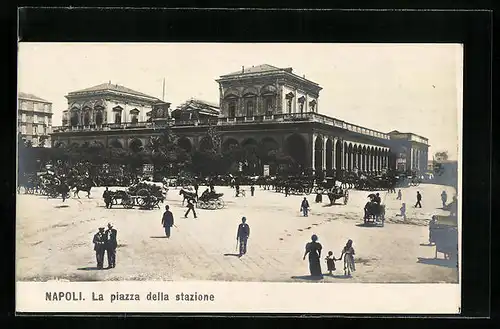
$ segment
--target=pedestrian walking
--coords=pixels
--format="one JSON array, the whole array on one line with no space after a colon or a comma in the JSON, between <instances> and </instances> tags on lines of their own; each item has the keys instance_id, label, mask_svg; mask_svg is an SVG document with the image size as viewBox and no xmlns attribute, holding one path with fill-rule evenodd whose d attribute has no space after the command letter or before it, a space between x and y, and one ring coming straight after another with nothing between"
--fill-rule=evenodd
<instances>
[{"instance_id":1,"label":"pedestrian walking","mask_svg":"<svg viewBox=\"0 0 500 329\"><path fill-rule=\"evenodd\" d=\"M169 206L167 204L165 207L165 211L162 217L162 226L164 227L165 233L167 238L170 238L171 232L171 228L174 224L174 220L172 212L169 210Z\"/></svg>"},{"instance_id":2,"label":"pedestrian walking","mask_svg":"<svg viewBox=\"0 0 500 329\"><path fill-rule=\"evenodd\" d=\"M355 263L354 258L355 252L353 246L352 248L353 240L349 239L346 244L342 251L342 253L340 258L341 260L344 256L344 275L346 276L350 276L352 271L353 273L356 269L355 268Z\"/></svg>"},{"instance_id":3,"label":"pedestrian walking","mask_svg":"<svg viewBox=\"0 0 500 329\"><path fill-rule=\"evenodd\" d=\"M304 261L307 255L309 255L309 265L310 275L313 277L322 277L322 272L320 262L321 252L322 248L321 243L317 242L318 238L314 233L311 238L311 242L307 243L305 247L305 252L303 258Z\"/></svg>"},{"instance_id":4,"label":"pedestrian walking","mask_svg":"<svg viewBox=\"0 0 500 329\"><path fill-rule=\"evenodd\" d=\"M308 201L305 196L304 199L302 201L300 211L302 211L304 217L308 217L309 205Z\"/></svg>"},{"instance_id":5,"label":"pedestrian walking","mask_svg":"<svg viewBox=\"0 0 500 329\"><path fill-rule=\"evenodd\" d=\"M113 226L111 223L108 223L107 229L105 233L106 237L106 241L105 246L106 251L108 260L108 268L115 268L116 264L116 259L117 237L117 231Z\"/></svg>"},{"instance_id":6,"label":"pedestrian walking","mask_svg":"<svg viewBox=\"0 0 500 329\"><path fill-rule=\"evenodd\" d=\"M422 197L419 191L417 191L417 197L416 195L417 201L415 205L415 209L418 205L420 209L421 207L422 209L421 201Z\"/></svg>"},{"instance_id":7,"label":"pedestrian walking","mask_svg":"<svg viewBox=\"0 0 500 329\"><path fill-rule=\"evenodd\" d=\"M192 199L188 199L187 206L188 209L185 214L184 217L187 218L188 214L192 211L194 215L195 220L197 217L194 207L194 204Z\"/></svg>"},{"instance_id":8,"label":"pedestrian walking","mask_svg":"<svg viewBox=\"0 0 500 329\"><path fill-rule=\"evenodd\" d=\"M250 188L251 194L252 198L254 196L255 188L252 184Z\"/></svg>"},{"instance_id":9,"label":"pedestrian walking","mask_svg":"<svg viewBox=\"0 0 500 329\"><path fill-rule=\"evenodd\" d=\"M445 208L446 206L447 199L447 195L446 191L443 190L442 194L441 192L442 207Z\"/></svg>"},{"instance_id":10,"label":"pedestrian walking","mask_svg":"<svg viewBox=\"0 0 500 329\"><path fill-rule=\"evenodd\" d=\"M246 217L242 217L242 223L239 224L236 238L238 242L239 240L239 256L246 254L247 248L247 243L250 233L250 228L248 224L246 224Z\"/></svg>"},{"instance_id":11,"label":"pedestrian walking","mask_svg":"<svg viewBox=\"0 0 500 329\"><path fill-rule=\"evenodd\" d=\"M94 235L93 240L94 246L94 250L96 253L97 269L103 269L103 265L105 249L105 244L106 240L105 229L104 227L99 227L98 232Z\"/></svg>"},{"instance_id":12,"label":"pedestrian walking","mask_svg":"<svg viewBox=\"0 0 500 329\"><path fill-rule=\"evenodd\" d=\"M240 188L239 184L237 184L235 185L236 195L234 196L239 197L240 192Z\"/></svg>"},{"instance_id":13,"label":"pedestrian walking","mask_svg":"<svg viewBox=\"0 0 500 329\"><path fill-rule=\"evenodd\" d=\"M285 187L285 197L287 197L290 193L290 188L287 184Z\"/></svg>"},{"instance_id":14,"label":"pedestrian walking","mask_svg":"<svg viewBox=\"0 0 500 329\"><path fill-rule=\"evenodd\" d=\"M111 193L108 188L107 186L104 191L102 196L104 200L106 208L111 208L112 201L111 198Z\"/></svg>"},{"instance_id":15,"label":"pedestrian walking","mask_svg":"<svg viewBox=\"0 0 500 329\"><path fill-rule=\"evenodd\" d=\"M402 193L400 188L398 191L398 192L396 200L401 200L402 198Z\"/></svg>"},{"instance_id":16,"label":"pedestrian walking","mask_svg":"<svg viewBox=\"0 0 500 329\"><path fill-rule=\"evenodd\" d=\"M402 203L402 205L400 209L400 213L399 216L403 217L404 220L406 220L406 203Z\"/></svg>"},{"instance_id":17,"label":"pedestrian walking","mask_svg":"<svg viewBox=\"0 0 500 329\"><path fill-rule=\"evenodd\" d=\"M332 272L336 270L335 261L340 260L335 258L332 251L330 251L329 250L328 255L325 259L327 264L327 268L329 272L330 275L332 275Z\"/></svg>"}]
</instances>

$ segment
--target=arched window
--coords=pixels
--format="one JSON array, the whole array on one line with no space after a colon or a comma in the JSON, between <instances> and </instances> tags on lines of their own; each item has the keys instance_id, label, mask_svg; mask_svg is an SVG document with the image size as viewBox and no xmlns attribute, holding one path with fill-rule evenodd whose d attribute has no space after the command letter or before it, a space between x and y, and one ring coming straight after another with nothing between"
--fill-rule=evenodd
<instances>
[{"instance_id":1,"label":"arched window","mask_svg":"<svg viewBox=\"0 0 500 329\"><path fill-rule=\"evenodd\" d=\"M265 112L267 115L271 115L273 113L274 109L274 102L275 98L272 96L267 96L265 97L264 98L264 108Z\"/></svg>"},{"instance_id":2,"label":"arched window","mask_svg":"<svg viewBox=\"0 0 500 329\"><path fill-rule=\"evenodd\" d=\"M228 106L228 117L232 118L236 116L236 102L234 100L230 100Z\"/></svg>"},{"instance_id":3,"label":"arched window","mask_svg":"<svg viewBox=\"0 0 500 329\"><path fill-rule=\"evenodd\" d=\"M77 126L79 122L78 115L79 114L75 111L71 112L71 115L70 120L71 126Z\"/></svg>"},{"instance_id":4,"label":"arched window","mask_svg":"<svg viewBox=\"0 0 500 329\"><path fill-rule=\"evenodd\" d=\"M97 126L101 126L103 122L103 116L101 111L98 111L96 114L96 119L95 117L96 124Z\"/></svg>"},{"instance_id":5,"label":"arched window","mask_svg":"<svg viewBox=\"0 0 500 329\"><path fill-rule=\"evenodd\" d=\"M246 103L246 116L249 117L250 117L254 115L254 101L252 100L248 100Z\"/></svg>"},{"instance_id":6,"label":"arched window","mask_svg":"<svg viewBox=\"0 0 500 329\"><path fill-rule=\"evenodd\" d=\"M90 124L90 114L87 110L84 115L84 124L85 126L89 126Z\"/></svg>"}]
</instances>

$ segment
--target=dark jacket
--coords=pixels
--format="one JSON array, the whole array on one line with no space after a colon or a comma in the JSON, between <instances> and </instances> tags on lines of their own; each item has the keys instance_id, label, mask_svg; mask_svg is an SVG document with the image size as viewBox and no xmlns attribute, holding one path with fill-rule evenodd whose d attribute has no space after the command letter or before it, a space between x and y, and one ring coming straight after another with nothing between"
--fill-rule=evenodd
<instances>
[{"instance_id":1,"label":"dark jacket","mask_svg":"<svg viewBox=\"0 0 500 329\"><path fill-rule=\"evenodd\" d=\"M104 191L102 196L105 200L110 199L111 195L110 196L110 191L108 190L106 190Z\"/></svg>"},{"instance_id":2,"label":"dark jacket","mask_svg":"<svg viewBox=\"0 0 500 329\"><path fill-rule=\"evenodd\" d=\"M106 246L109 248L116 248L117 246L117 230L113 228L106 230L105 234L106 236Z\"/></svg>"},{"instance_id":3,"label":"dark jacket","mask_svg":"<svg viewBox=\"0 0 500 329\"><path fill-rule=\"evenodd\" d=\"M95 234L93 240L94 246L94 250L96 251L101 250L105 247L106 239L106 235L103 233L105 232L99 232Z\"/></svg>"},{"instance_id":4,"label":"dark jacket","mask_svg":"<svg viewBox=\"0 0 500 329\"><path fill-rule=\"evenodd\" d=\"M301 208L308 208L310 207L308 202L307 200L303 200L301 204Z\"/></svg>"},{"instance_id":5,"label":"dark jacket","mask_svg":"<svg viewBox=\"0 0 500 329\"><path fill-rule=\"evenodd\" d=\"M162 225L165 227L172 227L174 224L174 220L172 212L168 211L165 211L163 215L162 221Z\"/></svg>"},{"instance_id":6,"label":"dark jacket","mask_svg":"<svg viewBox=\"0 0 500 329\"><path fill-rule=\"evenodd\" d=\"M417 199L419 202L422 198L421 194L419 193L417 193Z\"/></svg>"},{"instance_id":7,"label":"dark jacket","mask_svg":"<svg viewBox=\"0 0 500 329\"><path fill-rule=\"evenodd\" d=\"M242 223L238 225L237 238L242 239L246 239L249 237L250 231L249 225L245 223Z\"/></svg>"}]
</instances>

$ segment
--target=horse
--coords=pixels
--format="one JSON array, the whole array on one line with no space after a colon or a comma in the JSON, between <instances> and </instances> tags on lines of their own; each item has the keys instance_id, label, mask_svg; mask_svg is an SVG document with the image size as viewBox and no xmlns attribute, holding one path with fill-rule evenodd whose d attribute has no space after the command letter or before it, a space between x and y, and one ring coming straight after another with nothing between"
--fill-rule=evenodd
<instances>
[{"instance_id":1,"label":"horse","mask_svg":"<svg viewBox=\"0 0 500 329\"><path fill-rule=\"evenodd\" d=\"M185 200L189 200L196 201L197 196L196 193L192 192L189 192L183 189L181 189L178 194L183 196L182 206L183 205Z\"/></svg>"},{"instance_id":2,"label":"horse","mask_svg":"<svg viewBox=\"0 0 500 329\"><path fill-rule=\"evenodd\" d=\"M365 223L366 223L368 219L373 218L376 222L377 220L381 219L383 225L385 218L385 205L382 205L372 201L368 201L370 202L367 202L364 208L365 213L364 218Z\"/></svg>"},{"instance_id":3,"label":"horse","mask_svg":"<svg viewBox=\"0 0 500 329\"><path fill-rule=\"evenodd\" d=\"M71 184L71 188L69 189L75 189L74 196L80 198L79 196L79 192L82 191L87 192L87 197L90 198L90 196L91 188L96 185L94 181L89 177L90 178L83 178L77 179Z\"/></svg>"}]
</instances>

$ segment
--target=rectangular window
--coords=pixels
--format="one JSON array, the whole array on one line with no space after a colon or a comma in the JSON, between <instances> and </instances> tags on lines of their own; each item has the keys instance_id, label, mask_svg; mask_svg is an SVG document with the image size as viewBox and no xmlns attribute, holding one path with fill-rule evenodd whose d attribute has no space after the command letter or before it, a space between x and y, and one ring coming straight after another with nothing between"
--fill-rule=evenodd
<instances>
[{"instance_id":1,"label":"rectangular window","mask_svg":"<svg viewBox=\"0 0 500 329\"><path fill-rule=\"evenodd\" d=\"M121 122L121 113L117 112L116 114L115 112L115 124L120 124Z\"/></svg>"},{"instance_id":2,"label":"rectangular window","mask_svg":"<svg viewBox=\"0 0 500 329\"><path fill-rule=\"evenodd\" d=\"M24 125L22 126L21 127L21 132L24 136L26 133L26 126Z\"/></svg>"},{"instance_id":3,"label":"rectangular window","mask_svg":"<svg viewBox=\"0 0 500 329\"><path fill-rule=\"evenodd\" d=\"M292 111L292 99L287 99L287 107L288 113L291 113Z\"/></svg>"},{"instance_id":4,"label":"rectangular window","mask_svg":"<svg viewBox=\"0 0 500 329\"><path fill-rule=\"evenodd\" d=\"M230 117L232 118L236 116L236 105L234 101L231 101L228 106L228 117Z\"/></svg>"},{"instance_id":5,"label":"rectangular window","mask_svg":"<svg viewBox=\"0 0 500 329\"><path fill-rule=\"evenodd\" d=\"M33 122L36 123L38 122L38 118L37 114L34 114L33 117Z\"/></svg>"},{"instance_id":6,"label":"rectangular window","mask_svg":"<svg viewBox=\"0 0 500 329\"><path fill-rule=\"evenodd\" d=\"M26 119L26 114L24 113L22 113L22 122L26 122L27 118Z\"/></svg>"}]
</instances>

